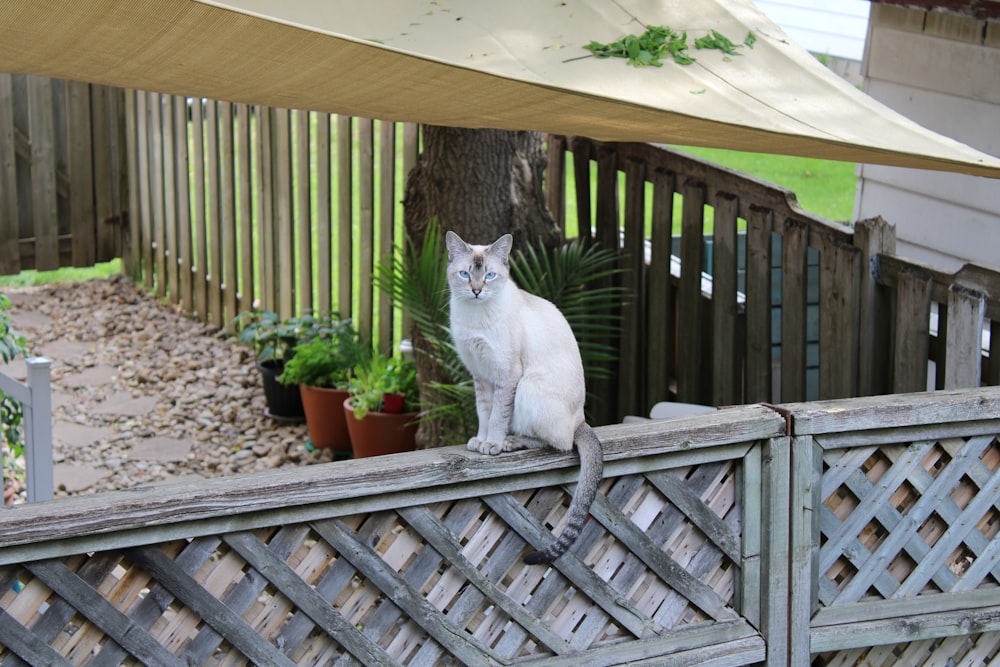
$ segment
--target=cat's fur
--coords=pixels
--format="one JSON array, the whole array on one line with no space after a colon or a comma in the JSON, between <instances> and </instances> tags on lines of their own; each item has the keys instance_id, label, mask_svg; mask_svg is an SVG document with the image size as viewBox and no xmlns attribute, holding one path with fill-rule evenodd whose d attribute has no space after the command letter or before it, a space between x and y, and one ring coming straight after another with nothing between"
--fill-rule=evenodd
<instances>
[{"instance_id":1,"label":"cat's fur","mask_svg":"<svg viewBox=\"0 0 1000 667\"><path fill-rule=\"evenodd\" d=\"M474 379L479 425L477 435L469 440L468 449L490 455L547 445L566 453L576 445L581 461L580 479L569 508L567 522L558 538L544 550L528 554L523 561L532 564L552 562L566 551L578 537L603 474L603 459L600 441L584 419L585 390L583 369L579 348L567 320L552 303L521 290L510 276L508 262L513 240L508 233L489 246L469 245L451 230L446 235L452 335L458 354Z\"/></svg>"}]
</instances>

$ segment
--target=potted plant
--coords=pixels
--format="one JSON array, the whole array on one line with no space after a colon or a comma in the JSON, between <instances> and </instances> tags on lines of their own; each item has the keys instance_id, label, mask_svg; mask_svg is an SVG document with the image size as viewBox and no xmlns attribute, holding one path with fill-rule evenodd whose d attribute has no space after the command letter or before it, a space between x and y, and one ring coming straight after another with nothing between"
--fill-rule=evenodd
<instances>
[{"instance_id":1,"label":"potted plant","mask_svg":"<svg viewBox=\"0 0 1000 667\"><path fill-rule=\"evenodd\" d=\"M348 451L350 444L346 423L341 405L348 395L347 386L353 368L364 363L369 355L368 350L361 344L357 333L349 320L333 323L328 332L295 346L292 358L287 361L279 380L285 385L298 386L312 446L320 448L331 448L341 451Z\"/></svg>"},{"instance_id":2,"label":"potted plant","mask_svg":"<svg viewBox=\"0 0 1000 667\"><path fill-rule=\"evenodd\" d=\"M343 404L354 457L359 458L414 450L419 406L419 394L415 367L412 361L398 358L390 358L376 352L367 362L356 367L349 381L349 397Z\"/></svg>"},{"instance_id":3,"label":"potted plant","mask_svg":"<svg viewBox=\"0 0 1000 667\"><path fill-rule=\"evenodd\" d=\"M300 394L297 386L281 384L278 380L288 362L294 355L296 347L301 343L332 332L333 320L327 316L315 316L311 314L283 319L274 311L254 309L240 314L232 321L240 342L250 347L255 353L257 367L261 375L267 408L266 415L280 421L301 421L304 415Z\"/></svg>"}]
</instances>

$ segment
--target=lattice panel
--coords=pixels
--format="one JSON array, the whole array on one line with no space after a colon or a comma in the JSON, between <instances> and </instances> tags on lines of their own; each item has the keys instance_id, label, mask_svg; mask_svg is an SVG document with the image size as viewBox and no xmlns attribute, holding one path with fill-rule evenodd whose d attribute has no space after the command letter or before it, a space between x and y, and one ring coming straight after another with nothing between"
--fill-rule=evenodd
<instances>
[{"instance_id":1,"label":"lattice panel","mask_svg":"<svg viewBox=\"0 0 1000 667\"><path fill-rule=\"evenodd\" d=\"M811 663L813 667L927 667L960 665L964 667L995 665L1000 655L1000 632L980 633L898 644L884 645L829 653L815 656Z\"/></svg>"},{"instance_id":2,"label":"lattice panel","mask_svg":"<svg viewBox=\"0 0 1000 667\"><path fill-rule=\"evenodd\" d=\"M738 463L724 462L606 480L576 547L552 569L520 563L529 541L548 540L548 529L560 530L571 490L555 487L475 498L84 555L0 569L0 662L19 654L29 662L78 665L187 664L233 665L332 664L345 657L348 663L446 665L508 663L519 659L573 654L583 650L652 638L708 621L739 621L736 602L741 563L741 510L736 482Z\"/></svg>"},{"instance_id":3,"label":"lattice panel","mask_svg":"<svg viewBox=\"0 0 1000 667\"><path fill-rule=\"evenodd\" d=\"M1000 585L1000 543L995 539L1000 531L1000 445L993 435L834 450L825 452L819 525L821 533L819 599L826 607L865 600L900 599L935 592L962 592Z\"/></svg>"}]
</instances>

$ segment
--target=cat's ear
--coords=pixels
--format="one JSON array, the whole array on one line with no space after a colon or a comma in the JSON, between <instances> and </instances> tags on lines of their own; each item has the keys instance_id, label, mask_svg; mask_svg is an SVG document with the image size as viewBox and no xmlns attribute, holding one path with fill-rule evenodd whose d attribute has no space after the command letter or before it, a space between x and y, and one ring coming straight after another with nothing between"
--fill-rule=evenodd
<instances>
[{"instance_id":1,"label":"cat's ear","mask_svg":"<svg viewBox=\"0 0 1000 667\"><path fill-rule=\"evenodd\" d=\"M454 232L449 230L446 233L445 241L448 254L448 260L452 261L456 255L469 252L471 251L471 247Z\"/></svg>"},{"instance_id":2,"label":"cat's ear","mask_svg":"<svg viewBox=\"0 0 1000 667\"><path fill-rule=\"evenodd\" d=\"M511 234L505 234L488 247L487 252L500 258L505 265L508 261L509 255L511 251L513 243L513 238Z\"/></svg>"}]
</instances>

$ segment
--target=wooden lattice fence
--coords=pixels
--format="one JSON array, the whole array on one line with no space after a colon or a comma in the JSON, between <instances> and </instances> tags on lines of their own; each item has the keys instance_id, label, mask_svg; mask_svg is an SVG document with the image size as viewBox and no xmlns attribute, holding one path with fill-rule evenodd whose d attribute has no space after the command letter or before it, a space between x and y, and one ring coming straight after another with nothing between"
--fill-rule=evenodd
<instances>
[{"instance_id":1,"label":"wooden lattice fence","mask_svg":"<svg viewBox=\"0 0 1000 667\"><path fill-rule=\"evenodd\" d=\"M0 514L0 659L5 664L374 664L719 665L992 664L1000 653L1000 543L996 528L1000 498L1000 389L991 388L777 406L750 406L676 420L599 428L608 463L601 493L578 543L551 568L523 565L519 558L560 526L576 474L575 457L525 451L492 459L456 447L19 506Z\"/></svg>"}]
</instances>

